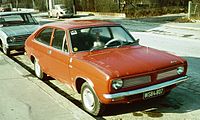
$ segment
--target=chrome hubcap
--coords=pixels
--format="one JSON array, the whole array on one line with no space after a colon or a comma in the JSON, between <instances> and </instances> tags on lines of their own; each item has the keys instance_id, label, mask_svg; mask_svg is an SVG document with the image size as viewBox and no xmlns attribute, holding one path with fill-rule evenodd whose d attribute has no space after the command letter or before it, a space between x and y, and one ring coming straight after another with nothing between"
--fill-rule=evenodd
<instances>
[{"instance_id":1,"label":"chrome hubcap","mask_svg":"<svg viewBox=\"0 0 200 120\"><path fill-rule=\"evenodd\" d=\"M90 111L92 111L94 107L95 103L94 97L92 93L89 88L86 88L83 92L83 102L86 108Z\"/></svg>"},{"instance_id":2,"label":"chrome hubcap","mask_svg":"<svg viewBox=\"0 0 200 120\"><path fill-rule=\"evenodd\" d=\"M3 51L6 55L7 51L7 49L3 44L2 46Z\"/></svg>"},{"instance_id":3,"label":"chrome hubcap","mask_svg":"<svg viewBox=\"0 0 200 120\"><path fill-rule=\"evenodd\" d=\"M35 63L35 72L37 77L40 77L40 66L37 60Z\"/></svg>"}]
</instances>

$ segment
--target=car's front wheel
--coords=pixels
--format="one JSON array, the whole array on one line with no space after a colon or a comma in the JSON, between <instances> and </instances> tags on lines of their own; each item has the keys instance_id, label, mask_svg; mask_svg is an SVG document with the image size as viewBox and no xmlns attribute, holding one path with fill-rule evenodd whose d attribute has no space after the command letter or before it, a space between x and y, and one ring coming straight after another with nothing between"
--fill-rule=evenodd
<instances>
[{"instance_id":1,"label":"car's front wheel","mask_svg":"<svg viewBox=\"0 0 200 120\"><path fill-rule=\"evenodd\" d=\"M52 17L50 12L48 12L48 17L51 18Z\"/></svg>"},{"instance_id":2,"label":"car's front wheel","mask_svg":"<svg viewBox=\"0 0 200 120\"><path fill-rule=\"evenodd\" d=\"M56 16L57 19L60 19L59 13L57 13Z\"/></svg>"},{"instance_id":3,"label":"car's front wheel","mask_svg":"<svg viewBox=\"0 0 200 120\"><path fill-rule=\"evenodd\" d=\"M10 52L9 48L7 48L3 43L2 46L3 53L7 55L8 56L10 56Z\"/></svg>"},{"instance_id":4,"label":"car's front wheel","mask_svg":"<svg viewBox=\"0 0 200 120\"><path fill-rule=\"evenodd\" d=\"M36 77L37 77L42 80L43 79L47 76L46 75L42 70L40 65L37 59L35 59L34 62L34 69Z\"/></svg>"},{"instance_id":5,"label":"car's front wheel","mask_svg":"<svg viewBox=\"0 0 200 120\"><path fill-rule=\"evenodd\" d=\"M101 103L100 102L94 91L86 81L82 86L81 89L81 96L83 107L85 110L91 114L96 116L101 114L103 111L105 106Z\"/></svg>"}]
</instances>

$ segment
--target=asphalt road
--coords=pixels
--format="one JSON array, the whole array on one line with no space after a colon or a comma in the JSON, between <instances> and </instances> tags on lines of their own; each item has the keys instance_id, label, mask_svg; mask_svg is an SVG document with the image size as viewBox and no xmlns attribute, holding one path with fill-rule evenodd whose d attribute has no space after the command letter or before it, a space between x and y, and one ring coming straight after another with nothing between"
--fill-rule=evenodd
<instances>
[{"instance_id":1,"label":"asphalt road","mask_svg":"<svg viewBox=\"0 0 200 120\"><path fill-rule=\"evenodd\" d=\"M150 100L137 103L130 104L126 104L112 105L107 106L107 109L102 117L96 117L96 119L116 120L145 119L165 119L163 120L170 119L168 120L177 119L190 119L195 120L199 119L200 115L200 69L200 40L193 37L198 35L199 31L187 30L186 29L185 33L178 29L174 29L170 28L167 32L162 30L165 29L159 26L166 23L166 21L160 22L155 22L153 18L153 20L130 20L116 19L114 20L120 22L118 23L126 24L125 27L128 26L128 28L131 32L134 37L140 39L140 44L161 50L162 50L184 57L188 61L189 65L188 71L188 75L191 76L191 79L183 84L174 89L169 95L164 98L157 98ZM64 85L51 78L48 79L50 80L44 81L48 86L52 88L60 94L70 100L79 107L81 108L80 95L79 95L68 88ZM33 74L33 66L25 55L18 53L13 53L11 58L28 70ZM192 32L193 36L185 37L184 34L186 35ZM163 31L161 32L155 32L152 28ZM138 23L142 23L136 28L134 25ZM148 27L145 25L150 25L154 27ZM140 32L133 32L135 29ZM177 33L173 35L174 31ZM169 34L170 32L173 34Z\"/></svg>"}]
</instances>

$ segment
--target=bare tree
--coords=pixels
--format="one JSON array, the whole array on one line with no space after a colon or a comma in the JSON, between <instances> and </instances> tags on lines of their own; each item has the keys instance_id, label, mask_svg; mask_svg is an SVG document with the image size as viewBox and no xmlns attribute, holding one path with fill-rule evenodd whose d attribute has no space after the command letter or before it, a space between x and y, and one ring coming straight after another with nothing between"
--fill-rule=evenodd
<instances>
[{"instance_id":1,"label":"bare tree","mask_svg":"<svg viewBox=\"0 0 200 120\"><path fill-rule=\"evenodd\" d=\"M36 8L35 1L36 0L32 0L32 4L33 8Z\"/></svg>"}]
</instances>

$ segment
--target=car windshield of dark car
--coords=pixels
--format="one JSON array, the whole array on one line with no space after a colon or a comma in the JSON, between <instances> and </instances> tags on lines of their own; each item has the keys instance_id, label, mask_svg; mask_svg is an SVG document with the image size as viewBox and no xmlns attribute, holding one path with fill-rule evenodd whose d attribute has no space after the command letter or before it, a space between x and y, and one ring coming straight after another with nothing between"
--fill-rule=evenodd
<instances>
[{"instance_id":1,"label":"car windshield of dark car","mask_svg":"<svg viewBox=\"0 0 200 120\"><path fill-rule=\"evenodd\" d=\"M66 7L62 5L59 7L62 9L66 9Z\"/></svg>"},{"instance_id":2,"label":"car windshield of dark car","mask_svg":"<svg viewBox=\"0 0 200 120\"><path fill-rule=\"evenodd\" d=\"M24 25L29 25L38 24L34 18L29 14L7 14L9 15L4 15L0 16L0 24L4 26L9 26Z\"/></svg>"},{"instance_id":3,"label":"car windshield of dark car","mask_svg":"<svg viewBox=\"0 0 200 120\"><path fill-rule=\"evenodd\" d=\"M81 51L89 51L109 48L112 47L120 47L126 45L131 45L136 42L135 41L134 39L123 27L119 26L105 26L101 27L95 27L79 29L75 29L70 31L70 34L72 46L74 52Z\"/></svg>"}]
</instances>

